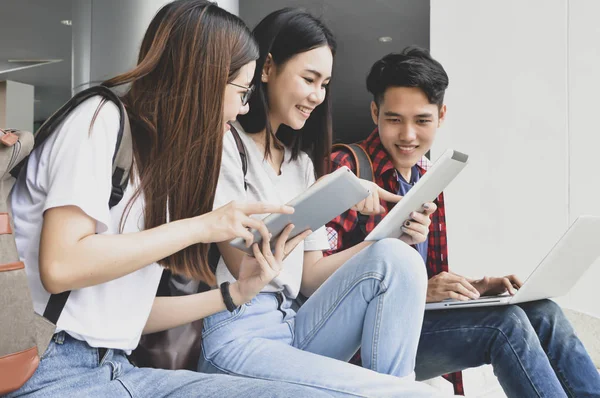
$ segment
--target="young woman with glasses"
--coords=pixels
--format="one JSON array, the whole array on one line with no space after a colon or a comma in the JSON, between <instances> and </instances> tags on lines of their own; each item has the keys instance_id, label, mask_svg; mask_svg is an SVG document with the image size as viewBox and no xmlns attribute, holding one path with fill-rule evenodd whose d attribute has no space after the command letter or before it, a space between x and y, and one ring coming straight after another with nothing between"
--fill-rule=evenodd
<instances>
[{"instance_id":1,"label":"young woman with glasses","mask_svg":"<svg viewBox=\"0 0 600 398\"><path fill-rule=\"evenodd\" d=\"M264 224L248 216L253 213L292 211L281 205L228 203L212 212L226 122L247 111L248 91L240 92L238 87L250 84L259 52L250 32L241 20L205 0L181 0L165 5L152 20L141 45L137 67L104 83L108 87L131 84L122 99L131 122L134 161L131 180L120 203L109 210L112 164L120 121L118 108L112 103L101 106L101 97L93 97L74 109L53 134L32 153L14 188L11 199L18 250L26 268L35 309L42 315L51 294L72 291L57 324L56 332L34 375L21 388L7 397L236 397L300 397L327 396L318 390L290 384L193 372L138 368L129 363L126 355L137 346L141 333L164 330L222 311L227 307L219 290L183 297L154 297L164 268L214 284L206 259L209 243L241 236L252 242L247 227L260 229L267 236ZM274 269L250 263L241 268L245 276L232 285L233 297L253 297L277 273Z\"/></svg>"}]
</instances>

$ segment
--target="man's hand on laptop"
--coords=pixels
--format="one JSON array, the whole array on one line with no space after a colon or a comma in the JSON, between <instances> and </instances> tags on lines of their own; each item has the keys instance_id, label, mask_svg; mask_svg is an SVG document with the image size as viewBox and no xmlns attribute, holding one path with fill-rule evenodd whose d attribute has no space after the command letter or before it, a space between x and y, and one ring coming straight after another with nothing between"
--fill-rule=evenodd
<instances>
[{"instance_id":1,"label":"man's hand on laptop","mask_svg":"<svg viewBox=\"0 0 600 398\"><path fill-rule=\"evenodd\" d=\"M429 279L427 291L426 302L439 302L448 299L454 299L462 301L466 301L479 298L480 294L478 290L470 283L468 279L454 273L445 271Z\"/></svg>"},{"instance_id":2,"label":"man's hand on laptop","mask_svg":"<svg viewBox=\"0 0 600 398\"><path fill-rule=\"evenodd\" d=\"M479 280L467 279L479 292L481 296L487 295L487 296L503 294L507 292L511 295L514 295L523 284L515 274L502 277L485 277Z\"/></svg>"}]
</instances>

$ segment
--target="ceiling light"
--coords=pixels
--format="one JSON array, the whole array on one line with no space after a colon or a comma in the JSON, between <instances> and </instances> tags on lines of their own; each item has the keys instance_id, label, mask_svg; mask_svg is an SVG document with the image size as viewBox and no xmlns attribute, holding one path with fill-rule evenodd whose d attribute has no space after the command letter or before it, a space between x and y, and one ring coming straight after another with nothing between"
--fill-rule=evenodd
<instances>
[{"instance_id":1,"label":"ceiling light","mask_svg":"<svg viewBox=\"0 0 600 398\"><path fill-rule=\"evenodd\" d=\"M378 40L379 42L384 43L391 42L392 40L392 38L388 36L381 36L383 37L379 37Z\"/></svg>"},{"instance_id":2,"label":"ceiling light","mask_svg":"<svg viewBox=\"0 0 600 398\"><path fill-rule=\"evenodd\" d=\"M60 23L66 26L72 26L72 20L61 20Z\"/></svg>"},{"instance_id":3,"label":"ceiling light","mask_svg":"<svg viewBox=\"0 0 600 398\"><path fill-rule=\"evenodd\" d=\"M12 63L50 63L63 61L60 59L8 59L7 62Z\"/></svg>"}]
</instances>

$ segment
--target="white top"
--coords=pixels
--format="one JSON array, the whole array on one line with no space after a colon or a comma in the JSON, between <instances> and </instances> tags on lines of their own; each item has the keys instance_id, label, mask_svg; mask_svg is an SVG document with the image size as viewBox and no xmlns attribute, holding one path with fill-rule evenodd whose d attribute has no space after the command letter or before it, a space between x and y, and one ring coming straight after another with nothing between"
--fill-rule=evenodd
<instances>
[{"instance_id":1,"label":"white top","mask_svg":"<svg viewBox=\"0 0 600 398\"><path fill-rule=\"evenodd\" d=\"M240 155L231 132L226 133L224 139L224 146L221 166L214 204L215 209L224 205L233 200L253 202L259 201L277 204L285 204L304 191L315 182L314 169L312 162L308 155L302 151L296 161L291 161L291 150L286 147L280 176L275 171L264 158L264 154L249 135L245 133L240 125L236 122L235 126L246 148L247 154L248 168L246 176L247 190L244 189L244 177ZM329 250L325 226L315 231L295 248L283 262L283 269L278 277L264 288L262 292L276 292L283 291L289 298L294 298L298 295L301 283L303 264L304 251ZM221 258L218 264L216 274L218 285L225 281L234 282L234 278ZM266 214L256 216L263 219Z\"/></svg>"},{"instance_id":2,"label":"white top","mask_svg":"<svg viewBox=\"0 0 600 398\"><path fill-rule=\"evenodd\" d=\"M96 221L96 232L103 234L117 234L124 209L136 188L131 183L119 204L110 210L108 204L111 188L112 162L119 126L118 108L112 103L105 104L99 113L90 135L89 128L92 117L100 102L100 97L94 97L86 101L73 111L44 144L32 152L27 168L22 171L11 194L11 202L15 227L15 236L20 258L24 262L35 311L42 315L50 296L41 284L38 259L41 230L44 212L51 208L70 205L77 206ZM93 347L103 347L130 351L136 347L150 312L163 269L155 263L131 274L103 284L72 291L58 322L57 331L63 330L76 339L83 340ZM143 199L139 198L134 204L124 226L124 232L136 232L143 229Z\"/></svg>"}]
</instances>

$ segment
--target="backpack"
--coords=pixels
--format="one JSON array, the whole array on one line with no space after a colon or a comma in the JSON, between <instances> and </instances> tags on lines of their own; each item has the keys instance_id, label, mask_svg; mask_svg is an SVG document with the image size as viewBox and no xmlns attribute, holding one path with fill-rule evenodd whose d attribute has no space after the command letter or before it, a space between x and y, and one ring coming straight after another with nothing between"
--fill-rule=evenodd
<instances>
[{"instance_id":1,"label":"backpack","mask_svg":"<svg viewBox=\"0 0 600 398\"><path fill-rule=\"evenodd\" d=\"M13 226L9 211L9 195L20 169L25 166L30 152L39 146L51 135L74 108L92 96L101 95L103 99L98 110L109 100L119 106L121 117L120 130L113 160L113 184L109 206L114 206L120 201L128 181L129 170L131 166L131 139L127 115L119 98L106 87L98 86L81 92L76 95L50 117L40 128L39 132L35 137L29 132L14 130L0 130L0 305L0 395L17 390L33 375L39 364L40 358L47 348L56 327L56 323L68 298L70 291L51 296L43 316L34 312L31 296L23 263L20 261L13 234Z\"/></svg>"},{"instance_id":2,"label":"backpack","mask_svg":"<svg viewBox=\"0 0 600 398\"><path fill-rule=\"evenodd\" d=\"M203 321L200 319L185 325L159 332L143 335L140 340L138 347L130 354L130 359L137 367L148 367L175 370L179 369L196 370L200 356ZM157 297L172 296L179 296L204 292L210 290L210 286L202 282L191 280L180 275L172 274L169 270L164 270L157 292ZM232 124L231 129L242 163L242 170L245 178L248 167L246 149L237 130ZM208 262L211 269L215 274L221 254L216 244L212 243L208 255ZM244 181L245 190L248 186Z\"/></svg>"}]
</instances>

